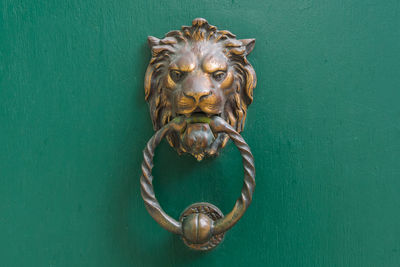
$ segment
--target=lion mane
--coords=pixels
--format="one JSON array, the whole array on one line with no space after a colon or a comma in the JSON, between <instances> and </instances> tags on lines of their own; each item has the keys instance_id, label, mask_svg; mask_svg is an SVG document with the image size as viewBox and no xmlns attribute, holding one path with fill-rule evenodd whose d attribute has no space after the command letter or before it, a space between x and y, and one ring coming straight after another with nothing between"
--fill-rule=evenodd
<instances>
[{"instance_id":1,"label":"lion mane","mask_svg":"<svg viewBox=\"0 0 400 267\"><path fill-rule=\"evenodd\" d=\"M145 99L149 103L152 122L154 130L158 130L173 119L171 104L166 95L164 85L164 80L168 74L168 65L171 57L180 45L204 41L218 43L222 44L223 52L228 59L228 63L234 68L234 81L232 85L234 93L228 98L224 107L224 119L239 133L243 130L248 106L253 102L253 90L256 85L256 75L252 66L248 61L246 57L254 47L254 39L246 39L238 40L235 35L226 30L219 30L214 26L209 24L205 19L197 18L192 21L192 26L182 26L181 30L177 30L169 32L161 39L149 36L148 41L151 51L151 59L145 75ZM169 135L167 139L171 146L178 148L177 136ZM224 133L221 137L221 147L225 146L228 138Z\"/></svg>"}]
</instances>

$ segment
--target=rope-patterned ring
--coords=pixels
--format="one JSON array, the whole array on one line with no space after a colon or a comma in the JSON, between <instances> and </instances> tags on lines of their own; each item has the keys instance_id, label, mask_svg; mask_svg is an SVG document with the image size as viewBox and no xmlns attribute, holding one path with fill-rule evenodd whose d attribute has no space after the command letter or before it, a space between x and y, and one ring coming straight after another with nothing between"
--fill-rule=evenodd
<instances>
[{"instance_id":1,"label":"rope-patterned ring","mask_svg":"<svg viewBox=\"0 0 400 267\"><path fill-rule=\"evenodd\" d=\"M232 211L224 217L214 222L214 227L213 234L219 234L225 232L235 225L238 220L242 217L247 208L251 203L255 185L255 174L254 159L249 147L239 133L238 133L226 122L222 118L216 117L208 118L203 119L208 122L213 133L226 133L232 140L238 148L241 154L244 168L244 181L240 197L238 198ZM161 207L155 195L152 182L153 178L151 171L153 167L154 150L166 134L173 130L180 131L185 128L187 122L196 122L200 118L190 118L186 119L182 117L177 117L155 133L153 137L148 142L143 152L144 158L142 165L142 175L140 180L141 186L141 193L147 209L150 214L162 227L171 232L177 234L182 234L182 227L181 223L169 216Z\"/></svg>"}]
</instances>

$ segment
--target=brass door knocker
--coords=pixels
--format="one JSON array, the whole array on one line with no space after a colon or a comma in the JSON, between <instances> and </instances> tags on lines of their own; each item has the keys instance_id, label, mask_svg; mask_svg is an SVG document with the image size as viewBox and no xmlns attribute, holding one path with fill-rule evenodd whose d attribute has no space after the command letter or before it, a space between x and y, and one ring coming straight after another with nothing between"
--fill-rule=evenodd
<instances>
[{"instance_id":1,"label":"brass door knocker","mask_svg":"<svg viewBox=\"0 0 400 267\"><path fill-rule=\"evenodd\" d=\"M192 21L192 26L183 26L181 30L171 31L162 39L148 37L152 55L145 77L145 98L149 104L153 127L157 131L148 142L144 152L144 160L142 164L141 191L148 212L162 227L171 232L180 235L187 246L197 250L209 250L215 247L222 241L225 232L235 225L242 216L251 202L255 184L255 176L254 159L249 147L239 133L243 130L247 109L253 99L253 90L256 85L255 71L245 57L254 49L255 39L238 39L227 30L218 30L204 19L198 18ZM205 157L218 155L219 150L225 146L229 138L235 143L241 154L244 167L244 181L241 193L232 211L225 216L218 208L209 203L196 203L188 207L181 215L178 222L163 211L154 193L151 171L153 167L154 150L164 137L179 153L190 153L199 161Z\"/></svg>"}]
</instances>

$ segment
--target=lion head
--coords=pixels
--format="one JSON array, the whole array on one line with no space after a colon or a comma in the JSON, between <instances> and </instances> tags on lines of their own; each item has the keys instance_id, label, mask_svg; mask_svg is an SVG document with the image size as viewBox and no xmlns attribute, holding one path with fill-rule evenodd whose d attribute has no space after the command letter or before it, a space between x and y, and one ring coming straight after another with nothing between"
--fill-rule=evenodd
<instances>
[{"instance_id":1,"label":"lion head","mask_svg":"<svg viewBox=\"0 0 400 267\"><path fill-rule=\"evenodd\" d=\"M151 116L154 129L158 130L177 116L219 116L231 125L236 131L241 132L244 126L247 108L253 100L253 90L256 85L256 76L253 68L246 57L254 48L255 39L244 39L238 40L234 34L225 30L218 30L215 26L209 25L205 19L199 18L193 20L192 26L183 26L181 30L168 32L162 40L149 35L148 42L151 49L152 56L145 75L145 99L149 102ZM214 155L228 142L228 137L225 133L213 134L206 123L194 123L187 126L183 133L171 133L166 136L169 143L180 153L189 152L199 160L208 155Z\"/></svg>"}]
</instances>

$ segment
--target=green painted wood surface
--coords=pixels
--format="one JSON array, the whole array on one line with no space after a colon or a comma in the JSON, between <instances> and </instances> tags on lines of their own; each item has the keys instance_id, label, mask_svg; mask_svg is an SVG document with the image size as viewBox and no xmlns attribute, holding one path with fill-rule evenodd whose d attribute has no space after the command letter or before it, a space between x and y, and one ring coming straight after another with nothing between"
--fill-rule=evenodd
<instances>
[{"instance_id":1,"label":"green painted wood surface","mask_svg":"<svg viewBox=\"0 0 400 267\"><path fill-rule=\"evenodd\" d=\"M166 1L20 1L2 0L0 9L0 266L326 266L400 266L400 6L398 0L302 1L221 0L195 1L174 0ZM159 227L147 213L139 194L139 178L143 147L153 133L143 91L144 71L149 59L146 35L160 36L189 22L196 17L204 17L213 25L230 30L241 38L257 38L256 47L250 57L258 76L258 84L243 135L253 149L257 171L257 184L253 203L241 221L227 235L222 245L210 253L200 253L187 250L179 239ZM242 173L240 155L231 143L218 158L197 162L188 156L180 157L164 143L156 152L155 189L165 210L177 218L186 206L198 201L210 201L226 212L230 210L241 189Z\"/></svg>"}]
</instances>

